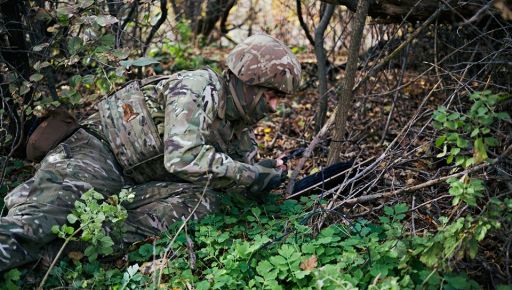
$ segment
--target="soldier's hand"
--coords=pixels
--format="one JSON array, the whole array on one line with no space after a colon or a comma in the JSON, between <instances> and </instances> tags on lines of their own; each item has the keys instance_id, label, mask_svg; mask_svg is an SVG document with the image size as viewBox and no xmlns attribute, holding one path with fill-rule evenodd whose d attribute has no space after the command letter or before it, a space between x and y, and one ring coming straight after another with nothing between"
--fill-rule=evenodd
<instances>
[{"instance_id":1,"label":"soldier's hand","mask_svg":"<svg viewBox=\"0 0 512 290\"><path fill-rule=\"evenodd\" d=\"M282 176L283 172L282 169L276 168L277 164L276 160L268 159L264 159L254 165L257 169L258 173L257 177L249 187L249 191L252 193L267 193L271 191L271 190L280 186L283 180Z\"/></svg>"}]
</instances>

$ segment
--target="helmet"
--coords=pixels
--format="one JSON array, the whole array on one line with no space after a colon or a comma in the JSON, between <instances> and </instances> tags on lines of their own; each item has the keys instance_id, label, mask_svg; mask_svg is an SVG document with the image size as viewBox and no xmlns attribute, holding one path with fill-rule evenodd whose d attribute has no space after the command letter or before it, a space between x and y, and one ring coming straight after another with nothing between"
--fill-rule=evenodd
<instances>
[{"instance_id":1,"label":"helmet","mask_svg":"<svg viewBox=\"0 0 512 290\"><path fill-rule=\"evenodd\" d=\"M289 94L297 90L299 86L301 77L301 69L299 61L287 46L278 40L266 34L259 34L249 37L239 44L231 51L227 57L227 65L233 74L246 84L265 87L273 89Z\"/></svg>"}]
</instances>

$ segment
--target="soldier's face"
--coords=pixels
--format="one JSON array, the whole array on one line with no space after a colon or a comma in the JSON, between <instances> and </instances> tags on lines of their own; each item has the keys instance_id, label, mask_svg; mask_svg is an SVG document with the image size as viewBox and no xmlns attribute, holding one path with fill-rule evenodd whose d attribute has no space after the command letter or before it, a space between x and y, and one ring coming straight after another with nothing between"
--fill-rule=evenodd
<instances>
[{"instance_id":1,"label":"soldier's face","mask_svg":"<svg viewBox=\"0 0 512 290\"><path fill-rule=\"evenodd\" d=\"M279 103L280 98L283 98L282 93L274 90L268 89L263 92L263 95L269 105L272 109L274 111L275 111Z\"/></svg>"}]
</instances>

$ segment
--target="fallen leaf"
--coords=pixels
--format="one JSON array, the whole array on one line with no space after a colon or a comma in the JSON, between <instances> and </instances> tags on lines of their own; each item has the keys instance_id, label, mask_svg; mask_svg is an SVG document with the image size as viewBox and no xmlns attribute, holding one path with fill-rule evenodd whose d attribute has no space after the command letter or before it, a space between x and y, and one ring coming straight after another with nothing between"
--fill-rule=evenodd
<instances>
[{"instance_id":1,"label":"fallen leaf","mask_svg":"<svg viewBox=\"0 0 512 290\"><path fill-rule=\"evenodd\" d=\"M84 256L85 255L81 252L77 251L72 251L68 253L68 257L74 261L78 261L82 259Z\"/></svg>"},{"instance_id":2,"label":"fallen leaf","mask_svg":"<svg viewBox=\"0 0 512 290\"><path fill-rule=\"evenodd\" d=\"M162 267L165 267L167 263L167 259L163 258L164 259L158 259L156 260L143 263L140 267L139 270L142 274L147 275L152 273L156 271L156 270L160 270L164 268Z\"/></svg>"},{"instance_id":3,"label":"fallen leaf","mask_svg":"<svg viewBox=\"0 0 512 290\"><path fill-rule=\"evenodd\" d=\"M317 257L314 255L313 255L309 258L308 258L305 260L300 264L300 268L305 271L312 270L316 268L318 264L317 261Z\"/></svg>"}]
</instances>

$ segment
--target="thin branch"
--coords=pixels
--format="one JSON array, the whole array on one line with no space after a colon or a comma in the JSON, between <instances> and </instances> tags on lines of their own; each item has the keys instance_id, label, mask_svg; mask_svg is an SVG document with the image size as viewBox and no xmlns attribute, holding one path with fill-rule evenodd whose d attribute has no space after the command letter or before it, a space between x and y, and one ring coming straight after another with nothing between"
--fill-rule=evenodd
<instances>
[{"instance_id":1,"label":"thin branch","mask_svg":"<svg viewBox=\"0 0 512 290\"><path fill-rule=\"evenodd\" d=\"M332 137L335 142L331 144L326 164L331 165L338 162L340 153L342 150L342 144L338 141L341 141L346 130L346 121L348 117L349 110L352 106L353 95L355 91L351 90L355 81L358 61L359 51L362 39L364 27L369 5L369 0L359 0L357 11L351 26L352 32L346 71L343 83L342 91L338 101L338 105L336 109L336 116L335 123L337 127L333 132Z\"/></svg>"},{"instance_id":2,"label":"thin branch","mask_svg":"<svg viewBox=\"0 0 512 290\"><path fill-rule=\"evenodd\" d=\"M167 0L160 0L161 16L152 28L145 42L143 49L140 56L144 56L155 34L163 23L164 23L167 17L168 13L167 4Z\"/></svg>"},{"instance_id":3,"label":"thin branch","mask_svg":"<svg viewBox=\"0 0 512 290\"><path fill-rule=\"evenodd\" d=\"M124 29L129 22L132 21L134 14L139 4L139 0L135 0L132 4L132 5L128 14L121 26L120 29L120 31L124 31Z\"/></svg>"},{"instance_id":4,"label":"thin branch","mask_svg":"<svg viewBox=\"0 0 512 290\"><path fill-rule=\"evenodd\" d=\"M458 173L442 177L432 180L426 182L421 184L405 188L398 190L368 195L362 196L357 198L353 198L342 201L334 208L336 208L344 204L353 204L367 202L382 198L398 195L404 193L413 191L434 185L440 183L449 179L450 178L456 178L479 170L488 167L491 163L484 163L479 165Z\"/></svg>"},{"instance_id":5,"label":"thin branch","mask_svg":"<svg viewBox=\"0 0 512 290\"><path fill-rule=\"evenodd\" d=\"M297 14L300 26L303 29L306 36L312 46L315 47L315 41L312 36L306 24L302 15L302 9L301 0L296 0L296 4Z\"/></svg>"},{"instance_id":6,"label":"thin branch","mask_svg":"<svg viewBox=\"0 0 512 290\"><path fill-rule=\"evenodd\" d=\"M407 40L402 43L392 52L383 59L366 74L360 82L354 87L353 91L355 92L367 81L384 67L390 60L394 58L410 43L425 29L437 18L444 9L443 6L435 11L428 19L409 36Z\"/></svg>"},{"instance_id":7,"label":"thin branch","mask_svg":"<svg viewBox=\"0 0 512 290\"><path fill-rule=\"evenodd\" d=\"M202 193L198 201L195 206L190 213L185 219L165 249L163 255L162 255L164 259L172 248L173 245L178 236L188 223L189 221L195 213L199 206L203 202L204 196L207 190L211 180L212 176L213 175L210 175L205 185ZM162 276L162 273L161 268L158 272L158 277L156 285L160 285L161 280Z\"/></svg>"},{"instance_id":8,"label":"thin branch","mask_svg":"<svg viewBox=\"0 0 512 290\"><path fill-rule=\"evenodd\" d=\"M446 176L431 180L421 184L397 190L363 196L357 198L353 198L345 200L339 203L335 208L336 208L344 204L353 204L367 202L382 198L389 197L413 191L434 185L445 181L451 178L457 178L477 171L485 168L489 166L494 164L499 161L503 158L509 155L512 150L512 145L509 145L507 149L497 158L473 167L458 173Z\"/></svg>"}]
</instances>

